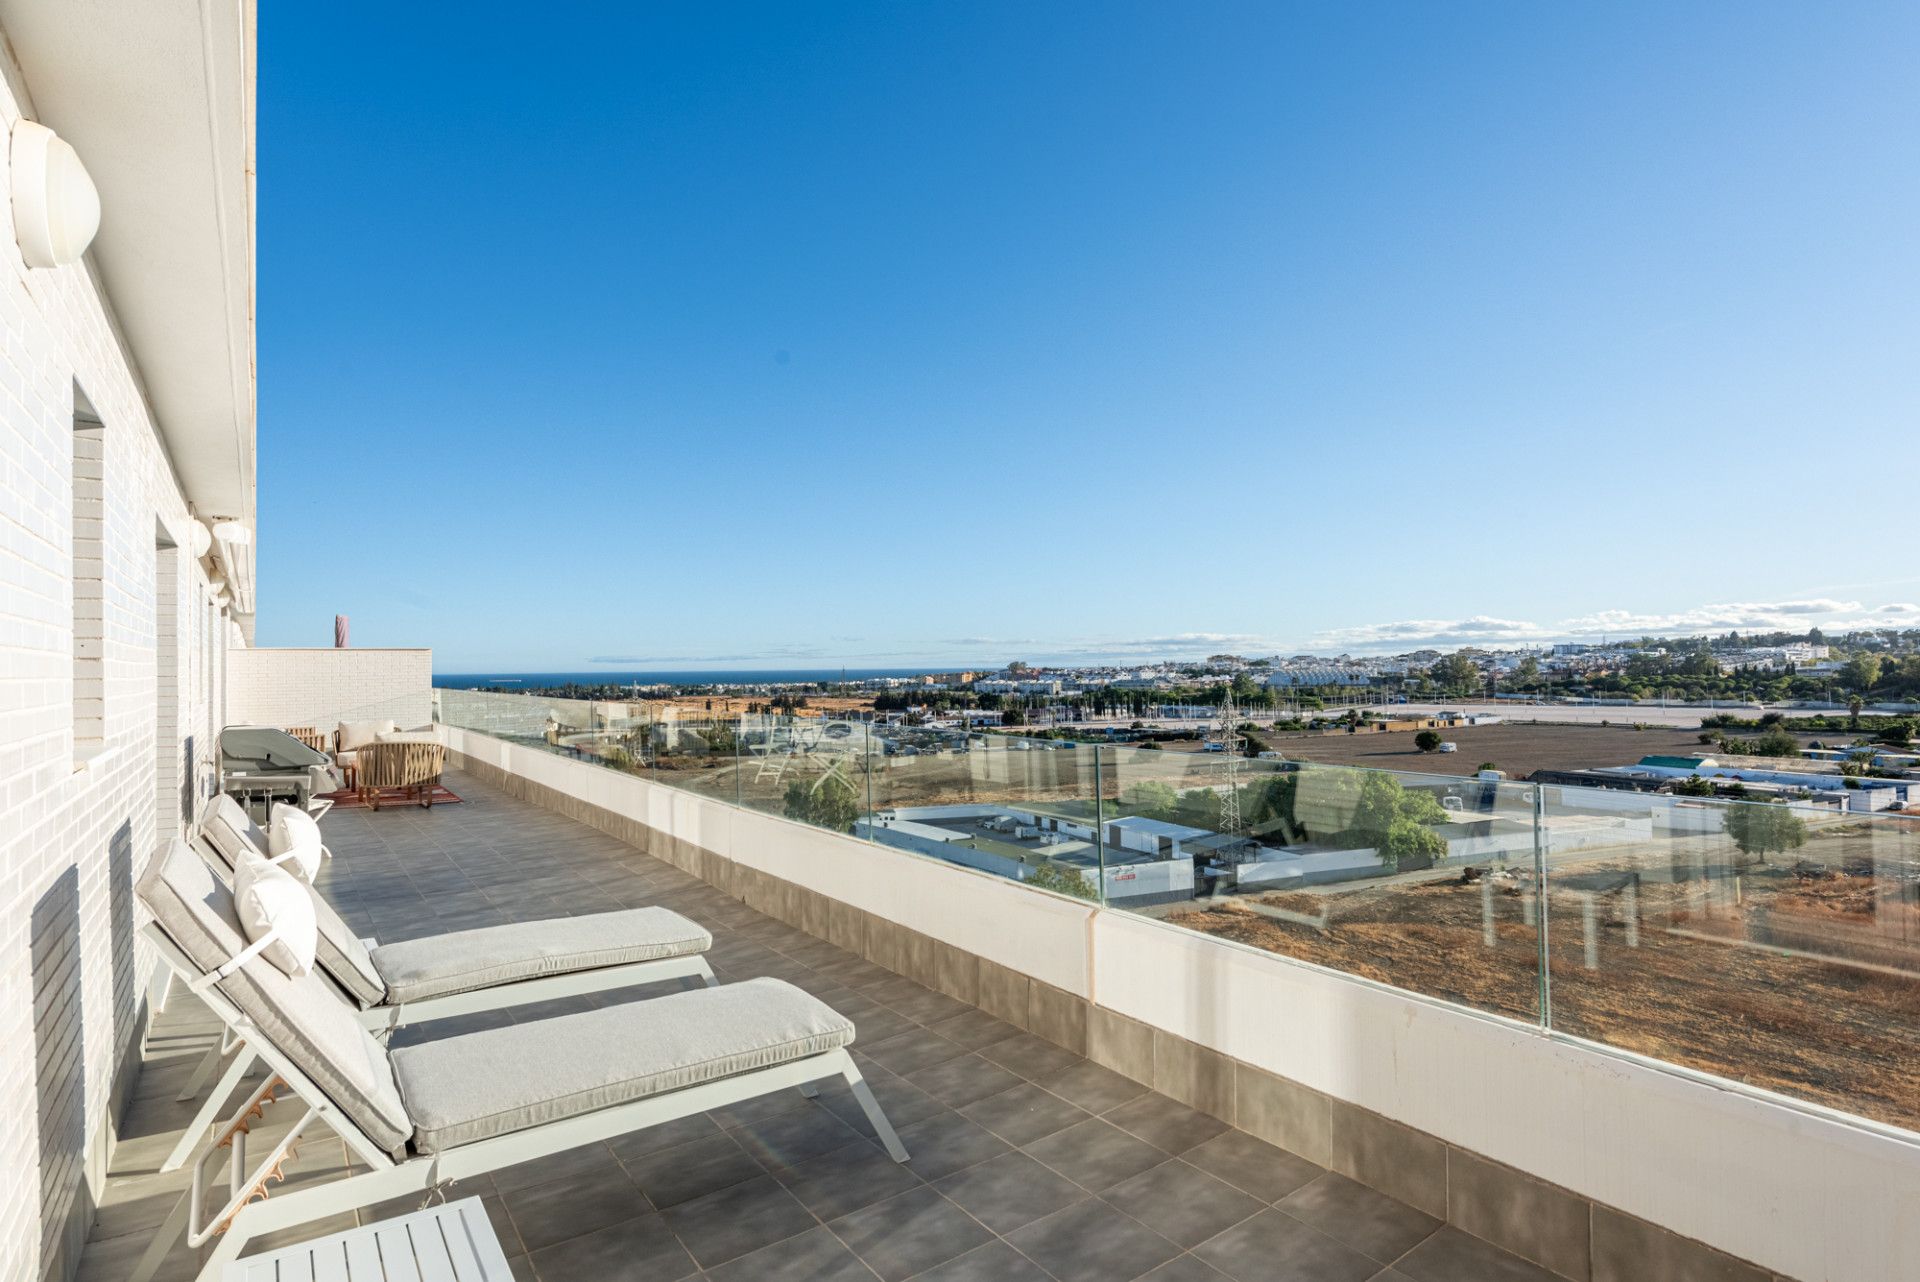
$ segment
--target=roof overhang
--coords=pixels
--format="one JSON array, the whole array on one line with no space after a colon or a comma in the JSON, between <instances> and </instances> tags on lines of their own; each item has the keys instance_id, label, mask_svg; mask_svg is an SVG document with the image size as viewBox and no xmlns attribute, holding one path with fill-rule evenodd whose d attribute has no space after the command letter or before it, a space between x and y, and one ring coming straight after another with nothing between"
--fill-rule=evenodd
<instances>
[{"instance_id":1,"label":"roof overhang","mask_svg":"<svg viewBox=\"0 0 1920 1282\"><path fill-rule=\"evenodd\" d=\"M0 0L0 22L22 76L31 114L73 145L96 183L102 204L101 228L88 255L144 385L166 448L194 513L205 520L236 519L256 528L254 314L255 0ZM251 556L245 562L245 610L252 610Z\"/></svg>"}]
</instances>

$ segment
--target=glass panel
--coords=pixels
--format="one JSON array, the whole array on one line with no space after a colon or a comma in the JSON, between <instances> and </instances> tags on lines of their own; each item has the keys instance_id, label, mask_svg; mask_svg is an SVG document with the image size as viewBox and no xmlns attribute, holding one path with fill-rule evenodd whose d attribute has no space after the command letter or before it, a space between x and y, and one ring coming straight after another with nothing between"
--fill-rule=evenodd
<instances>
[{"instance_id":1,"label":"glass panel","mask_svg":"<svg viewBox=\"0 0 1920 1282\"><path fill-rule=\"evenodd\" d=\"M1771 803L1549 786L1544 793L1549 860L1552 1015L1558 1030L1910 1128L1920 1125L1920 819L1845 810L1847 803L1866 805L1870 790L1847 790Z\"/></svg>"},{"instance_id":2,"label":"glass panel","mask_svg":"<svg viewBox=\"0 0 1920 1282\"><path fill-rule=\"evenodd\" d=\"M738 754L736 795L741 805L851 835L867 814L868 728L864 722L819 716L810 717L778 713L743 714L737 733Z\"/></svg>"},{"instance_id":3,"label":"glass panel","mask_svg":"<svg viewBox=\"0 0 1920 1282\"><path fill-rule=\"evenodd\" d=\"M516 693L442 689L436 691L436 719L443 723L563 755L637 773L646 773L651 759L651 711L645 702L584 700Z\"/></svg>"},{"instance_id":4,"label":"glass panel","mask_svg":"<svg viewBox=\"0 0 1920 1282\"><path fill-rule=\"evenodd\" d=\"M861 832L877 841L1085 899L1098 898L1101 878L1094 795L1095 749L1068 739L1016 736L969 728L959 723L914 725L884 722L873 725L872 821Z\"/></svg>"},{"instance_id":5,"label":"glass panel","mask_svg":"<svg viewBox=\"0 0 1920 1282\"><path fill-rule=\"evenodd\" d=\"M647 727L647 757L653 781L731 803L738 800L738 768L737 745L742 714L708 713L703 708L690 711L683 704L665 703L651 710L655 717Z\"/></svg>"},{"instance_id":6,"label":"glass panel","mask_svg":"<svg viewBox=\"0 0 1920 1282\"><path fill-rule=\"evenodd\" d=\"M1446 776L1405 775L1226 755L1117 746L1103 751L1104 836L1109 865L1137 868L1136 879L1189 886L1182 900L1113 896L1111 906L1133 908L1188 928L1492 1012L1532 1021L1540 1012L1532 791L1523 785Z\"/></svg>"}]
</instances>

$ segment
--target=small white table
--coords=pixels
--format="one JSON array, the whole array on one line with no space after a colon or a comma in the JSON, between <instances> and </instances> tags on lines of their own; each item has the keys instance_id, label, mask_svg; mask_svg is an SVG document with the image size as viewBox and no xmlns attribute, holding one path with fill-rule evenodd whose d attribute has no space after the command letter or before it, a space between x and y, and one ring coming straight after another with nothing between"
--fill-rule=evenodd
<instances>
[{"instance_id":1,"label":"small white table","mask_svg":"<svg viewBox=\"0 0 1920 1282\"><path fill-rule=\"evenodd\" d=\"M221 1282L512 1282L512 1274L483 1204L479 1197L470 1197L237 1261L224 1268Z\"/></svg>"}]
</instances>

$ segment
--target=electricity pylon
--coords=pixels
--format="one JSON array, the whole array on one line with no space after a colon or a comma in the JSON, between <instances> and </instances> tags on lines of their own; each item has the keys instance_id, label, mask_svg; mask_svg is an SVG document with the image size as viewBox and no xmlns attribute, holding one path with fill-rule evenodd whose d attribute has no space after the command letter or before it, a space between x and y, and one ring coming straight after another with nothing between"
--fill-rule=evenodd
<instances>
[{"instance_id":1,"label":"electricity pylon","mask_svg":"<svg viewBox=\"0 0 1920 1282\"><path fill-rule=\"evenodd\" d=\"M1226 689L1223 706L1221 738L1226 760L1226 774L1227 788L1222 800L1220 814L1220 830L1223 834L1237 836L1242 829L1238 784L1241 739L1237 730L1237 712L1230 684Z\"/></svg>"}]
</instances>

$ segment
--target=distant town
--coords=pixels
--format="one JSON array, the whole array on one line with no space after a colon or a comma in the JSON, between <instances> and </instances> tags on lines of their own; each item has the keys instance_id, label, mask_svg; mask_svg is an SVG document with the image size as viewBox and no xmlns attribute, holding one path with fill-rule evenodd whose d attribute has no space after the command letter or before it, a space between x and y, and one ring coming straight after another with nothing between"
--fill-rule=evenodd
<instances>
[{"instance_id":1,"label":"distant town","mask_svg":"<svg viewBox=\"0 0 1920 1282\"><path fill-rule=\"evenodd\" d=\"M976 722L1039 726L1119 718L1160 719L1210 714L1229 698L1254 719L1305 719L1330 709L1450 700L1533 702L1757 704L1850 707L1884 704L1896 712L1920 701L1920 629L1859 631L1829 637L1816 627L1805 633L1736 633L1504 648L1423 649L1381 656L1295 654L1254 657L1223 653L1201 659L1137 665L1050 667L1015 660L1000 668L820 681L659 684L572 682L552 686L502 685L498 689L560 697L681 700L712 696L754 712L825 706L839 716L869 712L911 721L971 715Z\"/></svg>"}]
</instances>

